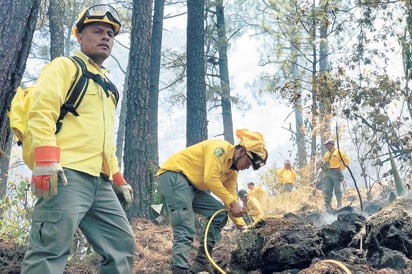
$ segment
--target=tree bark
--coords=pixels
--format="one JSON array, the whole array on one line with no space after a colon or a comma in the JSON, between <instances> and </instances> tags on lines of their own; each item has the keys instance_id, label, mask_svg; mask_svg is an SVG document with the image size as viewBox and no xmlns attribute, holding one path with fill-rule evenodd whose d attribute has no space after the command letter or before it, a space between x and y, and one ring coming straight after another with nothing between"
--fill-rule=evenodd
<instances>
[{"instance_id":1,"label":"tree bark","mask_svg":"<svg viewBox=\"0 0 412 274\"><path fill-rule=\"evenodd\" d=\"M150 81L149 77L150 69L151 43L151 31L152 7L153 1L149 0L133 0L133 7L131 41L131 46L129 54L129 60L127 82L127 107L125 139L124 166L124 174L126 179L134 190L134 202L128 213L129 218L136 217L143 217L148 216L148 209L152 202L153 184L153 174L150 170L150 147L149 114Z\"/></svg>"},{"instance_id":2,"label":"tree bark","mask_svg":"<svg viewBox=\"0 0 412 274\"><path fill-rule=\"evenodd\" d=\"M326 1L322 0L320 4L323 11L323 14L321 22L319 26L319 72L319 76L325 73L329 73L328 56L329 51L328 42L328 20L329 20L326 6L330 4ZM319 120L323 124L321 138L321 144L323 144L326 140L330 138L331 132L331 107L330 103L325 100L330 98L325 98L319 102ZM326 148L323 146L321 146L321 156L326 152ZM318 103L318 102L314 102L314 104Z\"/></svg>"},{"instance_id":3,"label":"tree bark","mask_svg":"<svg viewBox=\"0 0 412 274\"><path fill-rule=\"evenodd\" d=\"M227 43L225 21L224 13L223 0L217 0L216 3L216 15L217 19L218 41L219 63L219 67L221 86L221 91L222 113L223 123L224 139L230 143L234 144L234 135L232 114L231 107L230 85L229 76L228 64L227 49Z\"/></svg>"},{"instance_id":4,"label":"tree bark","mask_svg":"<svg viewBox=\"0 0 412 274\"><path fill-rule=\"evenodd\" d=\"M29 52L37 20L40 0L2 0L0 3L0 18L2 18L2 24L0 24L0 81L0 109L0 161L8 161L9 158L6 152L11 136L9 121L7 117L7 112L16 89L22 78L26 66L26 62ZM8 171L2 169L2 174Z\"/></svg>"},{"instance_id":5,"label":"tree bark","mask_svg":"<svg viewBox=\"0 0 412 274\"><path fill-rule=\"evenodd\" d=\"M58 0L50 0L49 4L48 13L49 17L50 35L50 59L52 60L57 57L64 55L64 31L63 27L64 13L64 1Z\"/></svg>"},{"instance_id":6,"label":"tree bark","mask_svg":"<svg viewBox=\"0 0 412 274\"><path fill-rule=\"evenodd\" d=\"M312 127L317 129L318 121L319 117L317 104L318 98L317 94L318 90L316 83L317 67L316 69L317 59L316 43L314 42L316 39L316 32L317 20L315 16L315 0L312 3L312 19L311 17L312 24L310 30L310 41L312 44L312 54L313 58L312 62L311 81L312 90L311 95L312 96L311 115ZM311 143L311 151L310 149L311 160L316 158L318 148L316 146L316 142L317 138L316 134L312 134Z\"/></svg>"},{"instance_id":7,"label":"tree bark","mask_svg":"<svg viewBox=\"0 0 412 274\"><path fill-rule=\"evenodd\" d=\"M186 145L189 146L204 140L208 138L207 129L206 93L205 78L204 33L204 8L205 4L204 0L188 0L187 3L188 14L187 19L187 99L186 132Z\"/></svg>"},{"instance_id":8,"label":"tree bark","mask_svg":"<svg viewBox=\"0 0 412 274\"><path fill-rule=\"evenodd\" d=\"M7 189L8 175L10 159L10 155L12 144L12 139L14 138L9 138L9 140L7 146L5 150L5 155L1 158L0 165L0 199L3 199L6 195ZM3 216L4 209L0 207L0 216Z\"/></svg>"},{"instance_id":9,"label":"tree bark","mask_svg":"<svg viewBox=\"0 0 412 274\"><path fill-rule=\"evenodd\" d=\"M124 149L125 135L126 125L127 103L127 84L128 82L127 73L126 76L125 82L123 88L123 92L120 106L119 123L117 134L116 147L116 155L119 161L119 168L121 168L123 164L122 162Z\"/></svg>"},{"instance_id":10,"label":"tree bark","mask_svg":"<svg viewBox=\"0 0 412 274\"><path fill-rule=\"evenodd\" d=\"M154 10L152 34L151 49L150 82L149 113L149 130L151 138L150 149L153 152L148 156L150 157L151 165L154 169L157 169L159 163L158 140L158 108L159 86L160 73L161 55L162 38L163 24L164 4L164 0L154 0Z\"/></svg>"}]
</instances>

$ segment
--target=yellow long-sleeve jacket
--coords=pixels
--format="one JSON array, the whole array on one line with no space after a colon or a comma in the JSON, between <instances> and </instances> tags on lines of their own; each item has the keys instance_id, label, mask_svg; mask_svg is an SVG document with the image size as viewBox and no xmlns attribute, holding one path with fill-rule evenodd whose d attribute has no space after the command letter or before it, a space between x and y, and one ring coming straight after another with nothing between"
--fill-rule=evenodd
<instances>
[{"instance_id":1,"label":"yellow long-sleeve jacket","mask_svg":"<svg viewBox=\"0 0 412 274\"><path fill-rule=\"evenodd\" d=\"M256 198L252 197L248 197L248 199L246 203L244 204L244 208L247 214L253 218L253 222L252 226L259 221L264 219L264 215L263 211L259 202Z\"/></svg>"},{"instance_id":2,"label":"yellow long-sleeve jacket","mask_svg":"<svg viewBox=\"0 0 412 274\"><path fill-rule=\"evenodd\" d=\"M76 66L69 58L59 57L46 65L42 70L33 91L32 108L29 114L28 131L33 143L33 148L40 146L58 146L61 150L60 164L64 167L84 172L97 177L102 172L110 177L119 170L117 157L115 155L116 146L114 140L115 110L115 97L110 93L108 98L101 86L90 80L86 93L76 111L81 115L77 117L69 113L64 117L62 129L55 135L56 121L60 113L60 107L65 102L67 93L75 76ZM80 57L87 65L88 70L105 77L106 70L100 67L80 51L76 51L75 55Z\"/></svg>"},{"instance_id":3,"label":"yellow long-sleeve jacket","mask_svg":"<svg viewBox=\"0 0 412 274\"><path fill-rule=\"evenodd\" d=\"M267 197L267 192L261 187L256 185L249 191L248 195L249 197L253 197L257 199L259 201L264 202Z\"/></svg>"},{"instance_id":4,"label":"yellow long-sleeve jacket","mask_svg":"<svg viewBox=\"0 0 412 274\"><path fill-rule=\"evenodd\" d=\"M168 158L158 171L157 176L167 171L171 171L183 173L191 184L199 190L209 190L224 202L227 208L232 202L237 200L236 186L237 186L238 171L231 168L233 164L233 158L235 150L235 146L223 140L207 140L191 146L190 146ZM245 225L244 221L240 218L231 218L238 225Z\"/></svg>"},{"instance_id":5,"label":"yellow long-sleeve jacket","mask_svg":"<svg viewBox=\"0 0 412 274\"><path fill-rule=\"evenodd\" d=\"M279 170L277 174L278 179L281 184L287 184L285 183L295 184L297 175L295 171L293 169L289 169L283 168Z\"/></svg>"},{"instance_id":6,"label":"yellow long-sleeve jacket","mask_svg":"<svg viewBox=\"0 0 412 274\"><path fill-rule=\"evenodd\" d=\"M325 164L325 168L327 169L340 168L338 169L343 170L346 168L342 161L343 160L346 165L349 165L350 161L349 157L346 154L343 150L339 150L335 148L334 147L331 151L327 151L323 157L323 161ZM340 151L340 156L339 154ZM342 160L341 158L342 155Z\"/></svg>"}]
</instances>

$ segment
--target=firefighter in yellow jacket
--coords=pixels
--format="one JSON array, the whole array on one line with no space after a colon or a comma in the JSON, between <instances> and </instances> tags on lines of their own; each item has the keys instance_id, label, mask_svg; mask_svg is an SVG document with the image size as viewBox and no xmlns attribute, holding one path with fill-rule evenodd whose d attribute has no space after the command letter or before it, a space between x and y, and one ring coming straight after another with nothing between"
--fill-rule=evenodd
<instances>
[{"instance_id":1,"label":"firefighter in yellow jacket","mask_svg":"<svg viewBox=\"0 0 412 274\"><path fill-rule=\"evenodd\" d=\"M79 115L66 115L60 132L56 135L56 122L59 116L61 104L65 101L66 96L76 72L76 65L68 57L59 57L47 64L42 70L33 91L32 105L27 126L33 143L35 164L32 171L31 189L37 200L32 216L30 243L22 264L21 274L42 273L63 273L69 256L76 230L78 226L95 251L102 256L100 273L131 273L135 244L133 232L121 204L114 191L124 199L126 209L133 202L133 190L123 177L119 169L118 161L115 155L115 145L113 136L115 120L115 98L91 79L84 97L76 111ZM74 54L86 62L88 70L104 78L106 70L101 64L110 56L114 41L114 36L118 34L121 26L117 12L111 5L99 4L84 10L80 15L73 29L73 33L81 48Z\"/></svg>"},{"instance_id":2,"label":"firefighter in yellow jacket","mask_svg":"<svg viewBox=\"0 0 412 274\"><path fill-rule=\"evenodd\" d=\"M281 192L286 192L284 191L290 192L294 190L296 186L296 180L297 174L292 167L290 161L285 159L284 163L284 167L278 171L277 176L278 181L280 185L280 188Z\"/></svg>"},{"instance_id":3,"label":"firefighter in yellow jacket","mask_svg":"<svg viewBox=\"0 0 412 274\"><path fill-rule=\"evenodd\" d=\"M325 173L324 197L325 203L325 207L327 211L332 211L331 202L334 191L335 194L338 208L342 207L342 200L343 196L341 188L341 185L344 179L342 172L350 162L349 158L343 150L335 148L333 139L328 139L324 144L327 150L323 158L323 169Z\"/></svg>"},{"instance_id":4,"label":"firefighter in yellow jacket","mask_svg":"<svg viewBox=\"0 0 412 274\"><path fill-rule=\"evenodd\" d=\"M248 194L246 190L242 189L238 191L238 195L243 204L244 212L245 210L246 216L243 218L246 218L248 223L249 223L248 227L256 227L257 224L264 222L264 213L262 207L260 203L256 198L252 197Z\"/></svg>"},{"instance_id":5,"label":"firefighter in yellow jacket","mask_svg":"<svg viewBox=\"0 0 412 274\"><path fill-rule=\"evenodd\" d=\"M262 135L258 132L252 132L246 129L236 130L236 134L240 141L239 145L234 145L222 140L206 140L191 146L171 156L160 168L157 174L159 178L158 191L163 197L169 212L170 221L173 231L173 243L171 265L173 274L184 273L196 273L204 271L212 273L213 269L206 256L203 245L199 247L197 255L192 265L188 264L195 232L195 213L205 216L209 219L216 211L226 207L233 222L241 229L246 225L241 217L244 213L243 208L238 204L236 191L238 171L247 169L251 166L256 170L265 165L268 155ZM221 236L221 230L227 222L227 213L222 211L212 220L207 239L207 248L210 253ZM219 201L211 195L212 193L222 201ZM204 242L203 235L200 243Z\"/></svg>"},{"instance_id":6,"label":"firefighter in yellow jacket","mask_svg":"<svg viewBox=\"0 0 412 274\"><path fill-rule=\"evenodd\" d=\"M249 190L248 195L249 197L253 197L260 201L261 203L266 202L267 197L268 195L266 191L260 186L258 186L253 182L249 182L247 185L247 186Z\"/></svg>"},{"instance_id":7,"label":"firefighter in yellow jacket","mask_svg":"<svg viewBox=\"0 0 412 274\"><path fill-rule=\"evenodd\" d=\"M254 182L250 182L247 184L248 190L249 188L248 195L249 197L253 197L257 199L258 200L260 204L262 209L265 210L268 203L268 195L266 191L260 186L257 186Z\"/></svg>"}]
</instances>

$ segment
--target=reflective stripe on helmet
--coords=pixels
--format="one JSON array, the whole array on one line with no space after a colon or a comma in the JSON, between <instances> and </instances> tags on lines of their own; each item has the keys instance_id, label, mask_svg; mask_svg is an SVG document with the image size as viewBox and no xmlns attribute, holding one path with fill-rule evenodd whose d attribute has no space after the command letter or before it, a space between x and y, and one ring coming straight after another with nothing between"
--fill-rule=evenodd
<instances>
[{"instance_id":1,"label":"reflective stripe on helmet","mask_svg":"<svg viewBox=\"0 0 412 274\"><path fill-rule=\"evenodd\" d=\"M251 152L247 151L246 154L250 160L252 164L253 169L256 170L265 165L267 160L268 154L266 149L264 149L264 153L265 155L263 157L253 152Z\"/></svg>"}]
</instances>

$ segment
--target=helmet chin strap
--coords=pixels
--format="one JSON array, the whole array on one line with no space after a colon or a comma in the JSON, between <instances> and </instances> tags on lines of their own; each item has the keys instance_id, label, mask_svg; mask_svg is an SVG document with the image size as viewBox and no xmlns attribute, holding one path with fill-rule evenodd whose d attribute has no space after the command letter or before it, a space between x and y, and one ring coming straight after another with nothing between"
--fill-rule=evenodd
<instances>
[{"instance_id":1,"label":"helmet chin strap","mask_svg":"<svg viewBox=\"0 0 412 274\"><path fill-rule=\"evenodd\" d=\"M231 168L238 171L237 166L238 161L243 157L246 156L247 158L247 154L246 153L242 155L238 157L237 156L237 160L236 158L233 163Z\"/></svg>"}]
</instances>

